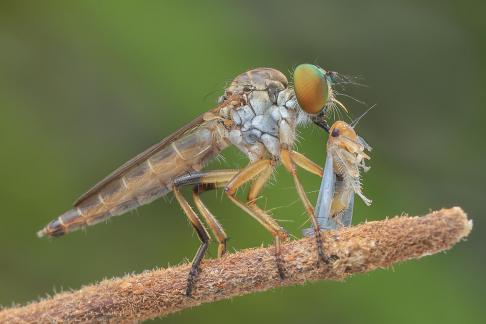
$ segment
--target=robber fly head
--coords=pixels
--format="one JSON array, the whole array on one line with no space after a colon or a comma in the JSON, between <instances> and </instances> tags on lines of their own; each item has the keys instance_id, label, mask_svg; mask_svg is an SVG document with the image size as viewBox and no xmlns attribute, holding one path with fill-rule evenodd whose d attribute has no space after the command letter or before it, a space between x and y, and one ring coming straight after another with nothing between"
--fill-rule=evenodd
<instances>
[{"instance_id":1,"label":"robber fly head","mask_svg":"<svg viewBox=\"0 0 486 324\"><path fill-rule=\"evenodd\" d=\"M298 102L303 111L309 115L314 122L324 118L330 110L341 108L343 110L347 113L348 112L346 108L341 102L336 99L332 89L337 73L335 72L327 71L313 64L300 64L294 71L293 77L295 94Z\"/></svg>"}]
</instances>

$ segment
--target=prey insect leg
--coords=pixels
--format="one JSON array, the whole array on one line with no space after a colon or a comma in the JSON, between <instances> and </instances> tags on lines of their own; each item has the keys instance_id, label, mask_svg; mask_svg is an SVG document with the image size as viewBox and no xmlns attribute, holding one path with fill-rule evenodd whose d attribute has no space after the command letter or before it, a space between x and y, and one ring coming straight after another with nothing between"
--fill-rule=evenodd
<instances>
[{"instance_id":1,"label":"prey insect leg","mask_svg":"<svg viewBox=\"0 0 486 324\"><path fill-rule=\"evenodd\" d=\"M194 282L199 272L200 268L200 264L207 250L210 238L206 230L202 224L200 220L187 201L182 195L176 186L174 186L173 189L174 194L178 202L194 228L201 242L201 243L192 262L191 269L188 275L187 285L186 290L186 296L190 297L192 293Z\"/></svg>"},{"instance_id":2,"label":"prey insect leg","mask_svg":"<svg viewBox=\"0 0 486 324\"><path fill-rule=\"evenodd\" d=\"M306 194L296 171L295 164L310 172L318 175L322 177L322 169L319 167L312 161L303 155L299 153L283 148L281 151L280 155L282 163L292 177L299 197L303 203L307 213L312 221L317 246L318 260L321 260L327 264L330 260L324 253L322 239L320 229L313 207Z\"/></svg>"},{"instance_id":3,"label":"prey insect leg","mask_svg":"<svg viewBox=\"0 0 486 324\"><path fill-rule=\"evenodd\" d=\"M250 164L242 170L235 176L231 180L226 186L225 190L228 197L231 201L263 225L272 235L275 241L275 252L278 272L282 280L285 276L281 260L280 241L287 239L288 235L273 218L257 206L255 200L261 190L270 177L275 167L275 161L271 160L260 160ZM248 196L248 201L245 203L241 202L236 196L236 190L241 186L255 178L256 178L249 191Z\"/></svg>"}]
</instances>

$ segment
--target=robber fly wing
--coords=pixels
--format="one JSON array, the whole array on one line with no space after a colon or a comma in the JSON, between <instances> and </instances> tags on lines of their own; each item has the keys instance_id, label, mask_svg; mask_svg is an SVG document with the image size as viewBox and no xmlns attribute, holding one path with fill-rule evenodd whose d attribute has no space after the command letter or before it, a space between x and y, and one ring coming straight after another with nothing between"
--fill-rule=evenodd
<instances>
[{"instance_id":1,"label":"robber fly wing","mask_svg":"<svg viewBox=\"0 0 486 324\"><path fill-rule=\"evenodd\" d=\"M124 164L94 186L81 196L74 202L74 206L78 206L84 201L100 192L105 187L114 181L118 180L127 172L143 163L149 158L171 144L176 140L184 136L184 134L188 133L201 126L204 122L203 114L165 138L161 141L133 158Z\"/></svg>"},{"instance_id":2,"label":"robber fly wing","mask_svg":"<svg viewBox=\"0 0 486 324\"><path fill-rule=\"evenodd\" d=\"M320 189L316 206L315 213L320 229L333 229L332 224L335 223L331 218L330 212L334 191L336 178L333 169L333 159L332 152L328 151L323 173L323 177L321 183ZM309 236L314 234L313 228L303 229L303 236Z\"/></svg>"}]
</instances>

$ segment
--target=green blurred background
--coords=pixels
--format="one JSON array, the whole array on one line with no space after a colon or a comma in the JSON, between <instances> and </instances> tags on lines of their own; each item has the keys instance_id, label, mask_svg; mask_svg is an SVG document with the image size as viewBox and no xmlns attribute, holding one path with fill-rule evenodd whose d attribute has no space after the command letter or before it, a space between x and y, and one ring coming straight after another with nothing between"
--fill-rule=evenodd
<instances>
[{"instance_id":1,"label":"green blurred background","mask_svg":"<svg viewBox=\"0 0 486 324\"><path fill-rule=\"evenodd\" d=\"M98 1L1 1L0 14L0 305L23 303L61 290L72 289L106 278L177 263L193 257L199 241L171 197L157 201L134 212L56 240L36 239L35 232L69 207L74 199L114 168L210 108L228 81L247 69L262 66L274 67L288 74L299 63L309 62L359 78L369 87L349 87L346 93L377 107L360 123L358 131L373 146L371 171L364 176L365 194L374 200L369 208L357 202L354 223L405 213L416 215L444 207L461 205L474 221L474 230L470 237L449 252L398 265L393 269L356 276L343 283L329 282L310 283L210 304L169 316L163 322L234 323L260 322L399 323L478 323L485 318L486 260L482 201L486 186L485 167L486 37L485 1L368 1L265 2L247 0L238 2ZM255 222L219 195L207 194L205 199L231 235L229 251L271 243L271 237ZM292 233L298 237L306 217L288 175L280 169L277 181L265 190L265 203L282 223ZM299 149L322 165L325 137L313 126L303 129ZM247 161L233 149L226 154L229 167L243 166ZM318 190L319 178L302 174L307 191ZM356 117L366 109L364 105L342 98Z\"/></svg>"}]
</instances>

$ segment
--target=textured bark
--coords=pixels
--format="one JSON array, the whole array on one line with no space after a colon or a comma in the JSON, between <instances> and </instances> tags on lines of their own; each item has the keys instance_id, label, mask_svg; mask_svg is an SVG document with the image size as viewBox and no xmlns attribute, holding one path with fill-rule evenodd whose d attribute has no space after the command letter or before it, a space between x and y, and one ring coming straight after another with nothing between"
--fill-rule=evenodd
<instances>
[{"instance_id":1,"label":"textured bark","mask_svg":"<svg viewBox=\"0 0 486 324\"><path fill-rule=\"evenodd\" d=\"M281 280L277 272L273 247L259 248L244 250L216 260L204 260L202 267L202 271L195 285L192 299L184 295L189 264L169 268L147 271L140 274L107 280L84 287L77 291L60 293L52 297L20 307L0 310L0 322L68 322L72 321L93 322L131 322L162 316L204 303L289 285L302 284L308 281L323 280L341 280L352 274L365 272L380 268L385 268L397 262L421 257L448 249L470 233L473 224L459 207L434 212L422 217L397 217L380 221L370 222L344 229L322 233L326 253L334 258L330 264L317 266L317 256L314 238L305 238L282 245L282 257L287 279Z\"/></svg>"}]
</instances>

